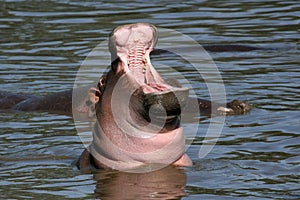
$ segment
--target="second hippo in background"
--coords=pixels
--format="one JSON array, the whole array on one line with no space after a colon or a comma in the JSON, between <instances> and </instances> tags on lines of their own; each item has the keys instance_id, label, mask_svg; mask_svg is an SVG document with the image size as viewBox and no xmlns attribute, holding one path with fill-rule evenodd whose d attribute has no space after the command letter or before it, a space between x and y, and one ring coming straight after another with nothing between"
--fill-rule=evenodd
<instances>
[{"instance_id":1,"label":"second hippo in background","mask_svg":"<svg viewBox=\"0 0 300 200\"><path fill-rule=\"evenodd\" d=\"M91 100L90 95L94 95L95 91L94 90L90 91L91 85L72 89L66 91L58 92L43 96L38 96L33 94L15 93L4 91L0 91L0 109L4 110L7 109L18 111L24 111L28 112L37 111L44 111L54 113L59 113L68 115L72 115L72 112L86 114L91 117L95 115L95 102ZM190 103L196 99L189 97L186 103L185 109L189 112L196 112L199 110L201 115L219 114L226 115L235 115L246 114L253 108L248 102L240 100L233 100L229 102L225 105L219 105L216 103L205 99L197 98L196 100L198 103L197 108ZM170 85L175 86L181 87L179 83L176 80L172 79L170 80L166 80ZM73 98L74 93L84 95L79 95Z\"/></svg>"}]
</instances>

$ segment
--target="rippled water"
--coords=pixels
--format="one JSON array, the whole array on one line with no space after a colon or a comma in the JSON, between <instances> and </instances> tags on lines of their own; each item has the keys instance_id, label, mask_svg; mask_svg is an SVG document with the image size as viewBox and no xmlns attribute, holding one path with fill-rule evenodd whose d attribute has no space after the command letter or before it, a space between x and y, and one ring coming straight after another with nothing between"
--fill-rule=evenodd
<instances>
[{"instance_id":1,"label":"rippled water","mask_svg":"<svg viewBox=\"0 0 300 200\"><path fill-rule=\"evenodd\" d=\"M299 186L300 166L299 110L300 102L299 38L300 6L298 1L279 1L273 0L240 2L234 1L192 1L186 2L154 1L148 4L142 1L132 2L123 1L119 2L51 1L37 1L5 0L0 2L0 84L0 90L30 93L41 95L72 88L77 71L88 53L99 43L104 40L112 29L120 24L139 22L150 22L160 27L172 29L182 32L202 44L245 44L260 47L264 49L247 52L209 52L222 74L228 99L241 99L249 101L255 107L248 115L227 116L221 136L211 152L206 157L199 159L198 154L201 146L210 144L211 140L204 140L204 136L210 122L217 118L202 118L196 138L190 137L198 123L188 123L184 125L186 132L186 141L194 141L187 152L195 163L193 167L183 170L170 168L150 174L130 174L107 171L92 175L83 175L70 164L82 152L83 146L78 137L71 117L56 114L33 112L14 112L2 110L0 114L1 120L0 149L1 155L0 168L0 199L86 198L117 199L202 199L296 199L300 198ZM186 63L174 58L155 56L156 60L178 69L189 78L197 93L204 98L210 98L204 82L197 74L190 73Z\"/></svg>"}]
</instances>

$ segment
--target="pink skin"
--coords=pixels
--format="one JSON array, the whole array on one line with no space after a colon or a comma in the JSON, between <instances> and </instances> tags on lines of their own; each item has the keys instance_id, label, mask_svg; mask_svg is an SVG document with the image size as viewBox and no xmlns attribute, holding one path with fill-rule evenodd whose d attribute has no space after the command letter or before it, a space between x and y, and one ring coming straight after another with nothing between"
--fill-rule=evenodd
<instances>
[{"instance_id":1,"label":"pink skin","mask_svg":"<svg viewBox=\"0 0 300 200\"><path fill-rule=\"evenodd\" d=\"M144 92L147 93L158 91L163 91L170 88L170 86L164 83L163 79L161 77L151 64L150 57L150 53L153 49L157 41L156 30L154 26L148 24L138 23L139 24L126 25L116 28L114 31L112 39L116 45L117 57L119 57L121 61L120 66L118 67L116 72L127 72L131 71L135 77L135 80L145 87Z\"/></svg>"},{"instance_id":2,"label":"pink skin","mask_svg":"<svg viewBox=\"0 0 300 200\"><path fill-rule=\"evenodd\" d=\"M128 97L138 98L135 92L138 91L143 93L162 92L171 90L173 87L165 83L161 77L151 64L149 55L155 45L157 37L155 27L149 24L140 23L118 27L113 32L110 39L115 46L115 56L119 58L118 62L112 65L112 70L107 74L106 78L105 89L96 107L98 122L93 133L93 142L89 148L90 152L94 158L94 162L97 167L107 167L119 170L128 170L140 167L146 164L158 164L167 165L172 164L180 166L191 166L192 163L189 157L184 153L185 147L183 129L177 126L167 127L150 124L137 113L138 101L132 102Z\"/></svg>"}]
</instances>

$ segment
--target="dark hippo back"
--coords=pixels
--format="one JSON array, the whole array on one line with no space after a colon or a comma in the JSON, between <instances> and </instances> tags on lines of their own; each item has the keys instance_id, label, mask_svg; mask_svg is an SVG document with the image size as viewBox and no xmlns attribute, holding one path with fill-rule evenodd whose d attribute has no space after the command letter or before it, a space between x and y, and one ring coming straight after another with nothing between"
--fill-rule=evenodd
<instances>
[{"instance_id":1,"label":"dark hippo back","mask_svg":"<svg viewBox=\"0 0 300 200\"><path fill-rule=\"evenodd\" d=\"M26 101L28 99L33 98L36 96L28 94L14 93L4 91L0 91L0 109L10 109L12 108L19 103L23 101Z\"/></svg>"}]
</instances>

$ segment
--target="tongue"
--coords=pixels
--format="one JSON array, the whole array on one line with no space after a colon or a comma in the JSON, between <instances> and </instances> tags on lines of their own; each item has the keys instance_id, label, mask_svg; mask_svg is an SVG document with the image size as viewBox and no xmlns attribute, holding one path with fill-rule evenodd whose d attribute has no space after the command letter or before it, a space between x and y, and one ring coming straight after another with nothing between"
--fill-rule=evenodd
<instances>
[{"instance_id":1,"label":"tongue","mask_svg":"<svg viewBox=\"0 0 300 200\"><path fill-rule=\"evenodd\" d=\"M157 84L153 83L152 85L151 83L149 84L143 85L143 92L146 94L155 92L164 91L170 89L170 86L169 86L165 84Z\"/></svg>"}]
</instances>

